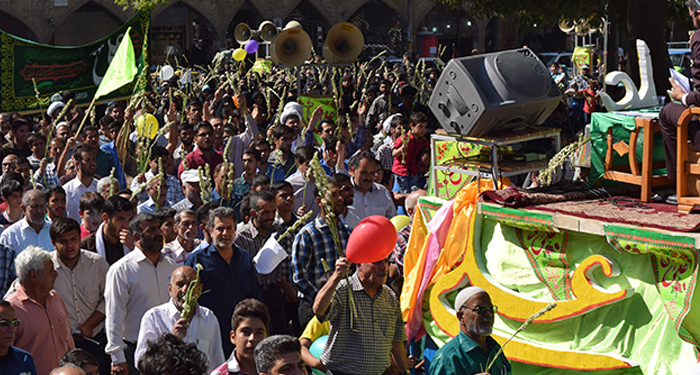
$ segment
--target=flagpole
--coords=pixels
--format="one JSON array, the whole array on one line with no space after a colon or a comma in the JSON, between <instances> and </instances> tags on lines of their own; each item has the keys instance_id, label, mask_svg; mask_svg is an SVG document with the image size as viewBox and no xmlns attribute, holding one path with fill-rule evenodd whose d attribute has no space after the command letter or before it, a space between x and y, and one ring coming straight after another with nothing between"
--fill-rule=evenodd
<instances>
[{"instance_id":1,"label":"flagpole","mask_svg":"<svg viewBox=\"0 0 700 375\"><path fill-rule=\"evenodd\" d=\"M78 129L75 134L76 136L79 135L86 120L88 116L90 116L91 111L94 105L96 100L96 96L93 96L93 98L85 113L81 122Z\"/></svg>"}]
</instances>

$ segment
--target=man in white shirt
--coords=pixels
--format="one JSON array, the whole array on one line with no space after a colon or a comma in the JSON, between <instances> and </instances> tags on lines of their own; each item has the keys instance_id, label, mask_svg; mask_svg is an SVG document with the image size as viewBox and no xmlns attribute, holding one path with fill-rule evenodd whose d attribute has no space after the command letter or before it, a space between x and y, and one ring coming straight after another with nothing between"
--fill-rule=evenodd
<instances>
[{"instance_id":1,"label":"man in white shirt","mask_svg":"<svg viewBox=\"0 0 700 375\"><path fill-rule=\"evenodd\" d=\"M377 215L384 216L390 219L396 215L396 211L391 194L385 187L380 184L374 182L375 175L381 171L381 167L379 163L369 151L361 151L351 158L349 162L349 170L355 190L353 204L348 207L348 212L353 215L348 215L347 224L350 228L354 228L360 220L372 215Z\"/></svg>"},{"instance_id":2,"label":"man in white shirt","mask_svg":"<svg viewBox=\"0 0 700 375\"><path fill-rule=\"evenodd\" d=\"M312 146L299 146L294 153L297 166L297 171L285 180L292 185L294 193L294 201L293 212L301 215L309 211L314 211L312 218L318 216L320 209L317 203L313 192L315 185L309 174L309 164L317 150ZM305 207L302 212L298 211L301 206Z\"/></svg>"},{"instance_id":3,"label":"man in white shirt","mask_svg":"<svg viewBox=\"0 0 700 375\"><path fill-rule=\"evenodd\" d=\"M196 213L191 210L183 210L175 213L175 227L177 234L176 239L164 245L162 252L167 256L173 259L179 265L183 264L188 254L192 253L197 246L202 242L196 238L197 230L197 220Z\"/></svg>"},{"instance_id":4,"label":"man in white shirt","mask_svg":"<svg viewBox=\"0 0 700 375\"><path fill-rule=\"evenodd\" d=\"M231 143L230 150L231 154L228 161L234 163L234 178L240 177L244 169L243 168L242 159L243 151L250 146L253 141L258 138L259 132L258 127L256 122L248 111L245 111L245 113L241 115L241 120L245 121L246 131L234 136L230 139ZM213 117L208 121L216 128L216 124L222 123L224 121L219 117ZM224 140L221 152L223 152L229 140Z\"/></svg>"},{"instance_id":5,"label":"man in white shirt","mask_svg":"<svg viewBox=\"0 0 700 375\"><path fill-rule=\"evenodd\" d=\"M79 201L81 196L86 192L90 191L97 192L97 180L93 179L96 169L96 161L95 157L96 151L92 146L83 143L75 147L73 151L73 157L77 168L77 174L75 178L63 185L66 195L66 216L78 221L80 220L79 211Z\"/></svg>"},{"instance_id":6,"label":"man in white shirt","mask_svg":"<svg viewBox=\"0 0 700 375\"><path fill-rule=\"evenodd\" d=\"M107 346L104 351L111 356L112 365L111 373L115 375L133 375L138 373L134 364L134 353L138 336L140 319L148 309L169 301L168 284L171 273L177 268L173 260L161 254L163 239L159 221L154 214L143 213L134 217L129 224L135 246L134 250L125 255L111 266L107 274L107 281L105 289Z\"/></svg>"},{"instance_id":7,"label":"man in white shirt","mask_svg":"<svg viewBox=\"0 0 700 375\"><path fill-rule=\"evenodd\" d=\"M105 313L104 291L106 276L109 265L103 257L95 253L80 249L80 225L73 219L60 217L53 221L50 227L51 240L56 250L50 254L56 271L58 275L55 282L54 288L64 302L68 313L69 325L72 331L79 331L83 337L74 336L76 347L86 350L96 357L101 368L109 367L109 361L103 350L106 340L103 328Z\"/></svg>"},{"instance_id":8,"label":"man in white shirt","mask_svg":"<svg viewBox=\"0 0 700 375\"><path fill-rule=\"evenodd\" d=\"M172 273L169 288L170 300L147 311L141 320L141 322L135 355L135 360L137 364L147 347L147 341L154 341L163 334L170 332L182 338L185 342L194 344L206 355L209 362L209 373L225 360L221 344L220 328L216 317L212 311L195 303L189 318L181 317L184 305L184 298L191 282L197 278L197 272L190 266L180 266ZM202 285L198 282L195 287L201 292Z\"/></svg>"},{"instance_id":9,"label":"man in white shirt","mask_svg":"<svg viewBox=\"0 0 700 375\"><path fill-rule=\"evenodd\" d=\"M40 247L48 251L53 251L54 249L49 233L50 224L45 220L46 208L47 206L45 194L39 190L29 190L22 196L22 202L20 206L24 214L24 218L6 228L0 235L0 244L11 247L18 254L24 249L29 246L35 246Z\"/></svg>"},{"instance_id":10,"label":"man in white shirt","mask_svg":"<svg viewBox=\"0 0 700 375\"><path fill-rule=\"evenodd\" d=\"M201 192L200 179L199 174L197 169L191 169L183 172L180 176L182 184L182 188L185 198L173 204L172 207L178 211L185 209L189 209L196 211L203 203L201 196ZM205 179L208 177L203 177L201 178Z\"/></svg>"}]
</instances>

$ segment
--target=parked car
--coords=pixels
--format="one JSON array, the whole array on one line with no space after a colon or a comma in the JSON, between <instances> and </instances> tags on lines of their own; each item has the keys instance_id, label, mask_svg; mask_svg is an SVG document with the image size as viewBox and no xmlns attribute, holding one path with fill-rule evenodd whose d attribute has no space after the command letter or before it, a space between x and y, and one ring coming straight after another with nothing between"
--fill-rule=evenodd
<instances>
[{"instance_id":1,"label":"parked car","mask_svg":"<svg viewBox=\"0 0 700 375\"><path fill-rule=\"evenodd\" d=\"M556 62L560 65L566 66L566 72L569 77L573 77L576 73L572 62L572 52L544 52L537 54L540 59L548 69L552 63Z\"/></svg>"},{"instance_id":2,"label":"parked car","mask_svg":"<svg viewBox=\"0 0 700 375\"><path fill-rule=\"evenodd\" d=\"M671 60L672 66L686 76L690 78L690 68L692 64L691 51L687 42L669 42L668 45L668 52Z\"/></svg>"}]
</instances>

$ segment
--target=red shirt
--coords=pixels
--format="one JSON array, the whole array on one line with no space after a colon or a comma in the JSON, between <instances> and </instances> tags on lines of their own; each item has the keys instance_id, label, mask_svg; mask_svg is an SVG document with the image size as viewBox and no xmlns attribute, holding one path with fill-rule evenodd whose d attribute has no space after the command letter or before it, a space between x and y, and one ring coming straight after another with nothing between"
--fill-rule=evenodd
<instances>
[{"instance_id":1,"label":"red shirt","mask_svg":"<svg viewBox=\"0 0 700 375\"><path fill-rule=\"evenodd\" d=\"M215 167L219 164L223 162L223 157L222 153L212 148L212 156L210 160L204 155L200 149L196 148L185 157L185 162L187 163L188 169L196 169L200 166L204 166L205 164L209 164L211 173L213 174ZM178 180L184 169L184 164L180 164L178 168Z\"/></svg>"},{"instance_id":2,"label":"red shirt","mask_svg":"<svg viewBox=\"0 0 700 375\"><path fill-rule=\"evenodd\" d=\"M91 234L91 232L86 229L82 223L80 226L80 235L81 239Z\"/></svg>"},{"instance_id":3,"label":"red shirt","mask_svg":"<svg viewBox=\"0 0 700 375\"><path fill-rule=\"evenodd\" d=\"M403 176L416 175L419 173L418 166L417 154L420 150L429 146L428 141L422 138L418 139L411 133L407 146L405 156L402 164L401 161L401 155L395 156L392 168L392 172L397 175ZM403 137L398 137L394 144L394 149L398 149L402 144Z\"/></svg>"},{"instance_id":4,"label":"red shirt","mask_svg":"<svg viewBox=\"0 0 700 375\"><path fill-rule=\"evenodd\" d=\"M594 112L596 107L597 102L597 98L596 94L592 89L588 88L584 90L583 89L584 99L584 104L583 111L588 114L590 114Z\"/></svg>"}]
</instances>

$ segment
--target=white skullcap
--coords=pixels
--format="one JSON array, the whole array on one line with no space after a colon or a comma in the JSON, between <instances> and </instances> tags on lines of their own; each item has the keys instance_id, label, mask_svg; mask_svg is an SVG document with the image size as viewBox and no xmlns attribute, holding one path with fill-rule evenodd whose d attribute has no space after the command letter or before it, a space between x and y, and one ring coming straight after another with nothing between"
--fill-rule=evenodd
<instances>
[{"instance_id":1,"label":"white skullcap","mask_svg":"<svg viewBox=\"0 0 700 375\"><path fill-rule=\"evenodd\" d=\"M473 296L480 293L488 293L484 289L479 287L474 286L470 286L465 288L460 291L455 299L455 303L454 308L457 311Z\"/></svg>"},{"instance_id":2,"label":"white skullcap","mask_svg":"<svg viewBox=\"0 0 700 375\"><path fill-rule=\"evenodd\" d=\"M200 181L199 173L197 169L188 169L190 170L183 171L180 176L180 179L183 184L188 183L199 183ZM202 180L205 181L207 180L207 177L203 177Z\"/></svg>"}]
</instances>

